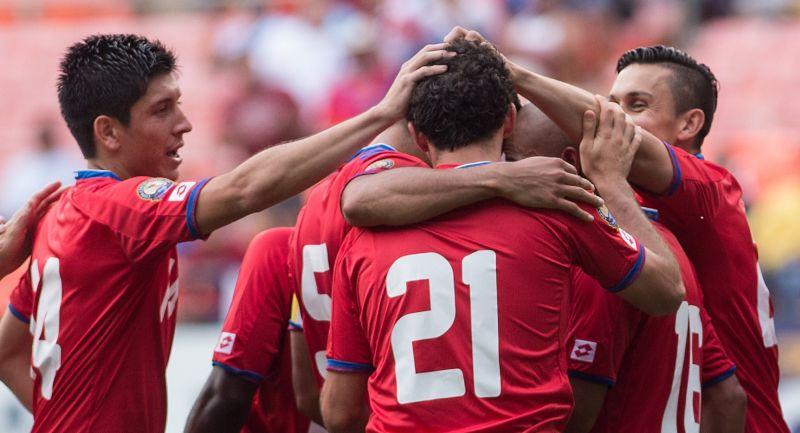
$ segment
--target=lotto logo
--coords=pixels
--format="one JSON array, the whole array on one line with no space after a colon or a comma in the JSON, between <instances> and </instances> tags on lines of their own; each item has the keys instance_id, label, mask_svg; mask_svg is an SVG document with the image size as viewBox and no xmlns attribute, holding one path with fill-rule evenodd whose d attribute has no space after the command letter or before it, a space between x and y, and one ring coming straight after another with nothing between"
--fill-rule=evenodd
<instances>
[{"instance_id":1,"label":"lotto logo","mask_svg":"<svg viewBox=\"0 0 800 433\"><path fill-rule=\"evenodd\" d=\"M219 342L216 348L215 347L215 352L226 354L231 354L233 349L236 336L234 333L222 332Z\"/></svg>"},{"instance_id":2,"label":"lotto logo","mask_svg":"<svg viewBox=\"0 0 800 433\"><path fill-rule=\"evenodd\" d=\"M179 202L184 200L191 189L197 182L182 182L176 185L168 199L168 201L175 201Z\"/></svg>"},{"instance_id":3,"label":"lotto logo","mask_svg":"<svg viewBox=\"0 0 800 433\"><path fill-rule=\"evenodd\" d=\"M589 363L593 363L595 356L597 345L597 343L591 341L576 339L573 348L571 352L571 359L578 361Z\"/></svg>"}]
</instances>

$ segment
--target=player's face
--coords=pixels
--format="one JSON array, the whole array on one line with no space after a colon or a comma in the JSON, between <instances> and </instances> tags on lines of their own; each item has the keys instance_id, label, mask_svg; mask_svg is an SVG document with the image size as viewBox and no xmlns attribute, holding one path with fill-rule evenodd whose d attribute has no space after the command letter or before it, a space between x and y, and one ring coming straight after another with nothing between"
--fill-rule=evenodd
<instances>
[{"instance_id":1,"label":"player's face","mask_svg":"<svg viewBox=\"0 0 800 433\"><path fill-rule=\"evenodd\" d=\"M132 176L142 176L163 177L174 180L178 178L178 169L182 161L178 151L183 145L183 134L191 131L192 126L180 108L179 101L181 94L176 80L173 74L165 74L152 79L145 94L132 106L129 124L123 128L119 138L126 168Z\"/></svg>"},{"instance_id":2,"label":"player's face","mask_svg":"<svg viewBox=\"0 0 800 433\"><path fill-rule=\"evenodd\" d=\"M623 110L632 117L636 123L657 137L675 145L680 127L670 86L669 87L672 71L661 66L652 64L632 64L621 71L617 76L610 93L609 99L620 104Z\"/></svg>"}]
</instances>

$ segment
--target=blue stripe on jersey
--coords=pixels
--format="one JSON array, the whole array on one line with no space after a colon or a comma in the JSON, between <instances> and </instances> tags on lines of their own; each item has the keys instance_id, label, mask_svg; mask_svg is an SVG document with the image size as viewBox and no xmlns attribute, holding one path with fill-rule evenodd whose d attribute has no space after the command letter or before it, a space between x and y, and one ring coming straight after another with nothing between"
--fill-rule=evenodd
<instances>
[{"instance_id":1,"label":"blue stripe on jersey","mask_svg":"<svg viewBox=\"0 0 800 433\"><path fill-rule=\"evenodd\" d=\"M454 168L458 169L467 168L479 166L486 165L491 163L491 161L478 161L480 162L475 162L471 163L463 164Z\"/></svg>"},{"instance_id":2,"label":"blue stripe on jersey","mask_svg":"<svg viewBox=\"0 0 800 433\"><path fill-rule=\"evenodd\" d=\"M606 290L610 292L615 293L621 291L635 280L642 268L645 260L645 251L644 247L640 243L639 248L639 254L637 259L632 268L628 272L622 280L614 286Z\"/></svg>"},{"instance_id":3,"label":"blue stripe on jersey","mask_svg":"<svg viewBox=\"0 0 800 433\"><path fill-rule=\"evenodd\" d=\"M14 308L12 304L8 304L8 308L11 313L11 314L24 323L29 324L30 324L30 319L23 314L21 312Z\"/></svg>"},{"instance_id":4,"label":"blue stripe on jersey","mask_svg":"<svg viewBox=\"0 0 800 433\"><path fill-rule=\"evenodd\" d=\"M578 371L569 370L567 374L572 378L576 378L592 382L603 384L611 388L615 385L615 381L612 379L604 376L594 375Z\"/></svg>"},{"instance_id":5,"label":"blue stripe on jersey","mask_svg":"<svg viewBox=\"0 0 800 433\"><path fill-rule=\"evenodd\" d=\"M350 373L371 373L375 368L371 365L337 360L331 359L327 359L327 369L332 371Z\"/></svg>"},{"instance_id":6,"label":"blue stripe on jersey","mask_svg":"<svg viewBox=\"0 0 800 433\"><path fill-rule=\"evenodd\" d=\"M188 198L186 208L186 216L187 226L191 236L195 239L202 238L202 234L199 231L196 221L196 208L197 198L200 191L211 178L205 178L195 185Z\"/></svg>"},{"instance_id":7,"label":"blue stripe on jersey","mask_svg":"<svg viewBox=\"0 0 800 433\"><path fill-rule=\"evenodd\" d=\"M698 152L699 153L694 154L695 157L701 160L705 160L704 155L702 153Z\"/></svg>"},{"instance_id":8,"label":"blue stripe on jersey","mask_svg":"<svg viewBox=\"0 0 800 433\"><path fill-rule=\"evenodd\" d=\"M663 142L667 149L672 163L673 169L673 178L668 189L664 194L666 196L670 196L676 191L680 184L682 179L681 170L677 160L677 157L673 148L669 143Z\"/></svg>"},{"instance_id":9,"label":"blue stripe on jersey","mask_svg":"<svg viewBox=\"0 0 800 433\"><path fill-rule=\"evenodd\" d=\"M263 376L253 372L236 368L217 361L213 361L212 364L214 366L219 367L226 371L239 376L256 383L263 381Z\"/></svg>"},{"instance_id":10,"label":"blue stripe on jersey","mask_svg":"<svg viewBox=\"0 0 800 433\"><path fill-rule=\"evenodd\" d=\"M114 173L108 170L103 170L87 169L85 170L79 170L75 171L75 179L78 180L85 179L102 177L111 178L119 181L123 180Z\"/></svg>"},{"instance_id":11,"label":"blue stripe on jersey","mask_svg":"<svg viewBox=\"0 0 800 433\"><path fill-rule=\"evenodd\" d=\"M362 160L381 152L397 152L395 148L387 144L381 143L377 143L375 144L369 145L361 149L351 156L348 160L348 162L358 157L362 159Z\"/></svg>"},{"instance_id":12,"label":"blue stripe on jersey","mask_svg":"<svg viewBox=\"0 0 800 433\"><path fill-rule=\"evenodd\" d=\"M640 206L641 210L644 212L648 219L652 221L658 221L660 217L660 212L656 209L643 206Z\"/></svg>"},{"instance_id":13,"label":"blue stripe on jersey","mask_svg":"<svg viewBox=\"0 0 800 433\"><path fill-rule=\"evenodd\" d=\"M289 320L288 325L289 330L302 331L303 331L303 327L301 323L298 323L291 320Z\"/></svg>"},{"instance_id":14,"label":"blue stripe on jersey","mask_svg":"<svg viewBox=\"0 0 800 433\"><path fill-rule=\"evenodd\" d=\"M701 384L701 389L704 390L709 387L725 380L733 375L737 369L735 365L728 370L720 375L705 382Z\"/></svg>"}]
</instances>

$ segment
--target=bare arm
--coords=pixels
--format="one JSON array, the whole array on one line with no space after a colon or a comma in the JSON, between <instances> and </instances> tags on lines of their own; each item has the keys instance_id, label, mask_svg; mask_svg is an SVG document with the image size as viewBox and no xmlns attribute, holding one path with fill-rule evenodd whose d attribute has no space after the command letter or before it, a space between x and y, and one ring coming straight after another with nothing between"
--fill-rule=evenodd
<instances>
[{"instance_id":1,"label":"bare arm","mask_svg":"<svg viewBox=\"0 0 800 433\"><path fill-rule=\"evenodd\" d=\"M587 111L584 118L583 137L580 148L581 164L585 173L595 184L607 205L614 214L620 226L637 238L646 248L646 260L639 276L631 285L618 293L621 297L646 313L653 315L664 315L676 311L685 296L685 291L677 262L672 253L642 212L634 198L634 194L626 178L639 141L638 129L627 122L623 113L616 113L612 110L603 109L595 132L596 116L593 111Z\"/></svg>"},{"instance_id":2,"label":"bare arm","mask_svg":"<svg viewBox=\"0 0 800 433\"><path fill-rule=\"evenodd\" d=\"M256 383L249 381L215 366L212 371L188 418L184 433L238 433L247 420L252 403L253 397L258 387Z\"/></svg>"},{"instance_id":3,"label":"bare arm","mask_svg":"<svg viewBox=\"0 0 800 433\"><path fill-rule=\"evenodd\" d=\"M28 411L32 411L33 381L29 375L32 344L32 337L28 330L28 325L19 320L7 311L0 319L0 379L13 393L25 407Z\"/></svg>"},{"instance_id":4,"label":"bare arm","mask_svg":"<svg viewBox=\"0 0 800 433\"><path fill-rule=\"evenodd\" d=\"M53 182L45 187L36 194L6 223L0 217L0 279L18 268L30 254L31 240L28 235L53 202L58 199L63 191L60 187L60 182Z\"/></svg>"},{"instance_id":5,"label":"bare arm","mask_svg":"<svg viewBox=\"0 0 800 433\"><path fill-rule=\"evenodd\" d=\"M588 433L592 429L603 406L608 389L607 385L570 377L570 383L572 388L574 400L574 405L572 414L565 430L565 433Z\"/></svg>"},{"instance_id":6,"label":"bare arm","mask_svg":"<svg viewBox=\"0 0 800 433\"><path fill-rule=\"evenodd\" d=\"M559 126L572 141L579 142L582 136L582 114L589 109L599 115L599 106L594 95L576 86L534 73L505 59L517 92L533 103ZM647 131L642 131L642 140L631 170L629 180L651 192L661 193L668 189L673 179L673 169L670 156L662 141ZM479 33L456 27L445 38L445 42L460 37L483 42L487 42Z\"/></svg>"},{"instance_id":7,"label":"bare arm","mask_svg":"<svg viewBox=\"0 0 800 433\"><path fill-rule=\"evenodd\" d=\"M747 404L747 397L737 378L733 375L726 379L703 390L702 394L701 425L700 429L701 433L744 433Z\"/></svg>"},{"instance_id":8,"label":"bare arm","mask_svg":"<svg viewBox=\"0 0 800 433\"><path fill-rule=\"evenodd\" d=\"M292 381L296 404L297 408L300 413L318 424L323 425L322 416L320 406L320 391L316 381L306 340L302 332L297 330L291 330L289 333L291 351L292 371Z\"/></svg>"},{"instance_id":9,"label":"bare arm","mask_svg":"<svg viewBox=\"0 0 800 433\"><path fill-rule=\"evenodd\" d=\"M350 433L363 432L369 418L369 410L366 404L368 374L340 373L329 371L322 392L321 401L322 413L326 428L332 433Z\"/></svg>"},{"instance_id":10,"label":"bare arm","mask_svg":"<svg viewBox=\"0 0 800 433\"><path fill-rule=\"evenodd\" d=\"M351 225L365 227L380 225L405 225L423 221L464 206L493 197L503 197L524 206L535 208L554 208L564 210L584 220L591 221L591 216L571 200L583 201L596 207L602 205L602 200L589 191L594 190L591 182L579 176L573 166L558 158L534 157L515 162L498 163L461 170L438 170L412 167L400 168L354 179L347 185L342 196L342 213Z\"/></svg>"},{"instance_id":11,"label":"bare arm","mask_svg":"<svg viewBox=\"0 0 800 433\"><path fill-rule=\"evenodd\" d=\"M331 172L351 154L405 114L410 95L416 82L423 77L444 72L447 66L441 65L425 66L430 62L456 53L444 50L445 44L427 45L410 60L404 64L384 99L373 108L357 116L312 136L295 142L274 147L261 152L246 161L232 171L212 179L201 192L197 205L196 216L200 231L206 234L251 213L264 209L289 197L309 187Z\"/></svg>"}]
</instances>

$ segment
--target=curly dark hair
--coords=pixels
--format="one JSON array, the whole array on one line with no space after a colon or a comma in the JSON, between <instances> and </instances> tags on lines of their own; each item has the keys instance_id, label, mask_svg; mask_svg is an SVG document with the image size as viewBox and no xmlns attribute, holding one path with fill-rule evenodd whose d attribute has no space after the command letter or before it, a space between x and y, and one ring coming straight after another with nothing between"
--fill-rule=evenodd
<instances>
[{"instance_id":1,"label":"curly dark hair","mask_svg":"<svg viewBox=\"0 0 800 433\"><path fill-rule=\"evenodd\" d=\"M627 51L619 58L616 69L618 73L630 65L639 63L648 64L656 64L668 68L672 73L672 78L669 82L675 104L676 113L683 113L694 108L698 108L702 110L705 116L705 122L698 134L698 144L701 144L710 130L717 104L719 89L719 84L716 78L708 66L698 62L688 54L676 48L659 45L647 47L641 47Z\"/></svg>"},{"instance_id":2,"label":"curly dark hair","mask_svg":"<svg viewBox=\"0 0 800 433\"><path fill-rule=\"evenodd\" d=\"M61 114L85 157L91 158L96 156L93 125L96 118L101 115L113 117L127 125L130 120L130 109L146 92L151 79L160 75L173 72L176 68L176 56L159 41L151 41L141 36L129 34L92 35L69 47L61 63L57 86Z\"/></svg>"},{"instance_id":3,"label":"curly dark hair","mask_svg":"<svg viewBox=\"0 0 800 433\"><path fill-rule=\"evenodd\" d=\"M502 126L511 102L519 108L519 100L515 92L503 59L495 49L491 46L461 39L450 44L446 49L458 53L456 56L437 61L430 64L447 64L447 72L422 79L412 92L407 118L413 124L417 131L425 135L436 149L451 151L487 138Z\"/></svg>"}]
</instances>

